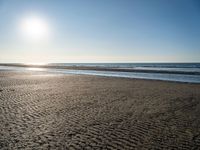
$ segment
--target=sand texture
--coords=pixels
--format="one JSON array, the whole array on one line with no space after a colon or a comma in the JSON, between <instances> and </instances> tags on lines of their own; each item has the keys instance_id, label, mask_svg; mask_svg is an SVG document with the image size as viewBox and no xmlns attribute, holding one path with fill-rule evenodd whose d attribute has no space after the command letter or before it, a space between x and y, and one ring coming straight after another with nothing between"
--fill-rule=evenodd
<instances>
[{"instance_id":1,"label":"sand texture","mask_svg":"<svg viewBox=\"0 0 200 150\"><path fill-rule=\"evenodd\" d=\"M171 82L129 79L80 75L61 75L42 73L25 73L0 71L0 149L33 149L37 150L42 149L135 149L200 149L200 84L188 84Z\"/></svg>"}]
</instances>

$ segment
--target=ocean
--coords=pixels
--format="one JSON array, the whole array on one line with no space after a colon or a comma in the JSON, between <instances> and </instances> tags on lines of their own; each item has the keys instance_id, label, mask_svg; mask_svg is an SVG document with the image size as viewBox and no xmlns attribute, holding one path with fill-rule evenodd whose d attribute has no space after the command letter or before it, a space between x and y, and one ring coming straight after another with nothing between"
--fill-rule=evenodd
<instances>
[{"instance_id":1,"label":"ocean","mask_svg":"<svg viewBox=\"0 0 200 150\"><path fill-rule=\"evenodd\" d=\"M116 77L131 78L146 79L157 80L172 81L179 82L196 83L200 83L200 63L51 63L45 65L50 66L67 66L77 66L81 68L82 67L89 67L106 68L111 69L111 71L109 70L103 71L105 70L85 70L61 69L57 69L60 67L54 68L44 68L46 69L38 68L17 67L5 66L0 66L0 70L8 70L13 71L11 70L26 71L42 71L54 73L69 74L76 74L95 75L99 76ZM120 69L120 71L112 71L112 68L113 69Z\"/></svg>"}]
</instances>

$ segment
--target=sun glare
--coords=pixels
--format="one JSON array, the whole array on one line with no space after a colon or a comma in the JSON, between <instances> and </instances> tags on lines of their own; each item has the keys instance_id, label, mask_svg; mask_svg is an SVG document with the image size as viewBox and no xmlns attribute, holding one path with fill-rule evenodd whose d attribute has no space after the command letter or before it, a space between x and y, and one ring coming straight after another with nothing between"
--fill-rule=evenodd
<instances>
[{"instance_id":1,"label":"sun glare","mask_svg":"<svg viewBox=\"0 0 200 150\"><path fill-rule=\"evenodd\" d=\"M49 34L49 27L46 21L42 18L35 16L30 16L25 18L21 21L20 25L21 31L23 36L27 39L27 38L33 40L42 40L48 38Z\"/></svg>"},{"instance_id":2,"label":"sun glare","mask_svg":"<svg viewBox=\"0 0 200 150\"><path fill-rule=\"evenodd\" d=\"M47 63L37 62L33 62L35 63L22 63L25 65L32 65L36 66L47 65Z\"/></svg>"}]
</instances>

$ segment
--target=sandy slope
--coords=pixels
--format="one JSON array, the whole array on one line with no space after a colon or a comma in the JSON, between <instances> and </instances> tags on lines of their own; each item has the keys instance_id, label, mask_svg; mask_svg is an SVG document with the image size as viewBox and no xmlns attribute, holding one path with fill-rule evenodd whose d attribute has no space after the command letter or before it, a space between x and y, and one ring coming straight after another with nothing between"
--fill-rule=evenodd
<instances>
[{"instance_id":1,"label":"sandy slope","mask_svg":"<svg viewBox=\"0 0 200 150\"><path fill-rule=\"evenodd\" d=\"M200 147L200 85L155 81L113 78L78 75L53 75L41 73L32 73L0 72L0 149L64 149L68 148L75 149L145 149L149 148L158 149L179 149L190 149Z\"/></svg>"}]
</instances>

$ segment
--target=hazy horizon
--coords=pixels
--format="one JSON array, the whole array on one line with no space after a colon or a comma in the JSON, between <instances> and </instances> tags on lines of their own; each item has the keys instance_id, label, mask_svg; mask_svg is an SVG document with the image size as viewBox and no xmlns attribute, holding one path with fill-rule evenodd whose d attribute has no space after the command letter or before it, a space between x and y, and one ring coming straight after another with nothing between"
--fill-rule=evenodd
<instances>
[{"instance_id":1,"label":"hazy horizon","mask_svg":"<svg viewBox=\"0 0 200 150\"><path fill-rule=\"evenodd\" d=\"M154 0L150 1L146 0L101 0L103 1L92 0L80 1L82 0L70 1L66 1L62 0L56 1L51 0L47 1L33 0L0 0L0 63L154 63L180 63L196 63L200 62L200 2L197 0L178 0L170 1Z\"/></svg>"}]
</instances>

